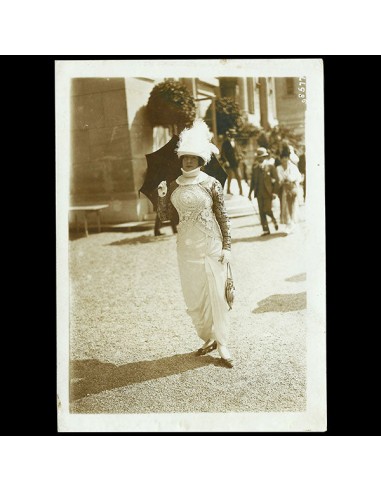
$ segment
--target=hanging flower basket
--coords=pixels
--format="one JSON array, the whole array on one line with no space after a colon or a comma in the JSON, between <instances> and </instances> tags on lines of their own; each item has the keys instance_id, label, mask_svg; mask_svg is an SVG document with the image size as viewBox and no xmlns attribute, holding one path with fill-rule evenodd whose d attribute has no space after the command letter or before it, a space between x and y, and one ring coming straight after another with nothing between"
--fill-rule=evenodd
<instances>
[{"instance_id":1,"label":"hanging flower basket","mask_svg":"<svg viewBox=\"0 0 381 492\"><path fill-rule=\"evenodd\" d=\"M163 126L165 127L177 125L178 131L186 126L190 126L194 121L196 114L196 106L193 97L187 88L179 82L175 81L165 81L158 84L152 89L147 105L147 114L152 126Z\"/></svg>"},{"instance_id":2,"label":"hanging flower basket","mask_svg":"<svg viewBox=\"0 0 381 492\"><path fill-rule=\"evenodd\" d=\"M224 98L217 98L215 101L216 114L217 126L217 131L219 135L225 134L228 130L233 128L237 130L241 117L241 113L239 105L231 98L226 97ZM206 111L205 120L211 128L212 114L212 105L210 105Z\"/></svg>"}]
</instances>

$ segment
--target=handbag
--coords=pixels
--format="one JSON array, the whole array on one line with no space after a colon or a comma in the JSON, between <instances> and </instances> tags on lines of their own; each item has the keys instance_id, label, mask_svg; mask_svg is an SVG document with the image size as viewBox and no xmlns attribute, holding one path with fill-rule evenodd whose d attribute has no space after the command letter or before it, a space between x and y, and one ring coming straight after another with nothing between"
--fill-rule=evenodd
<instances>
[{"instance_id":1,"label":"handbag","mask_svg":"<svg viewBox=\"0 0 381 492\"><path fill-rule=\"evenodd\" d=\"M225 298L230 310L231 310L233 305L235 294L235 289L231 270L230 263L227 263L227 278L225 284Z\"/></svg>"}]
</instances>

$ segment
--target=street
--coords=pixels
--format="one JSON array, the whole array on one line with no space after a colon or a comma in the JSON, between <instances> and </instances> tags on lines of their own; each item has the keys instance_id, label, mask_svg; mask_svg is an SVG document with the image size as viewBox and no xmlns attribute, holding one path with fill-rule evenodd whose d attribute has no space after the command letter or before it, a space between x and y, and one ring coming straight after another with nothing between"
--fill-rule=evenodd
<instances>
[{"instance_id":1,"label":"street","mask_svg":"<svg viewBox=\"0 0 381 492\"><path fill-rule=\"evenodd\" d=\"M262 231L257 214L232 219L232 267L236 290L236 299L231 313L231 350L235 364L232 369L221 366L217 350L203 357L196 357L193 352L202 345L186 313L180 285L176 254L176 238L169 227L162 227L163 236L153 237L153 230L136 232L104 232L72 240L69 245L70 263L70 382L71 413L150 413L183 412L300 412L306 409L306 285L304 205L300 205L300 221L294 234L285 236L282 225L277 233L270 223L271 236L259 237Z\"/></svg>"}]
</instances>

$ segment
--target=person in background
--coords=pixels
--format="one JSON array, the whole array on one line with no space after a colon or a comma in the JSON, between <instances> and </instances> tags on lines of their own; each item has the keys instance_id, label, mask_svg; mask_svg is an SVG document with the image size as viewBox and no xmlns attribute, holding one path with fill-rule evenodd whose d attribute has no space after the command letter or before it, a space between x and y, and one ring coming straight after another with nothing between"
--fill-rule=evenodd
<instances>
[{"instance_id":1,"label":"person in background","mask_svg":"<svg viewBox=\"0 0 381 492\"><path fill-rule=\"evenodd\" d=\"M298 164L299 170L302 176L303 190L303 198L305 202L306 196L306 161L305 150L305 146L301 146L301 153L299 156L299 162Z\"/></svg>"},{"instance_id":2,"label":"person in background","mask_svg":"<svg viewBox=\"0 0 381 492\"><path fill-rule=\"evenodd\" d=\"M298 188L302 178L298 168L290 159L290 149L284 149L281 154L281 165L277 167L280 191L279 192L281 208L280 222L286 225L286 234L290 234L294 231L297 220L298 204Z\"/></svg>"},{"instance_id":3,"label":"person in background","mask_svg":"<svg viewBox=\"0 0 381 492\"><path fill-rule=\"evenodd\" d=\"M227 163L227 168L226 168L228 176L227 183L227 193L231 194L230 188L231 186L231 181L234 175L237 181L240 195L243 195L242 191L241 178L239 166L242 158L242 153L239 146L236 141L235 137L237 132L233 129L231 129L225 134L225 138L222 145L221 154L222 161Z\"/></svg>"},{"instance_id":4,"label":"person in background","mask_svg":"<svg viewBox=\"0 0 381 492\"><path fill-rule=\"evenodd\" d=\"M293 146L291 145L288 146L290 152L289 156L289 160L294 164L297 166L298 166L299 160L299 158Z\"/></svg>"},{"instance_id":5,"label":"person in background","mask_svg":"<svg viewBox=\"0 0 381 492\"><path fill-rule=\"evenodd\" d=\"M265 131L261 131L257 138L257 143L259 147L264 147L262 148L268 149L269 145L269 141Z\"/></svg>"},{"instance_id":6,"label":"person in background","mask_svg":"<svg viewBox=\"0 0 381 492\"><path fill-rule=\"evenodd\" d=\"M259 147L257 150L256 158L254 162L251 180L251 184L248 198L251 199L251 195L254 190L254 195L257 199L261 223L263 230L262 236L269 235L270 232L267 220L267 215L271 218L275 228L275 230L278 230L278 225L272 210L272 201L276 198L276 194L278 189L278 178L273 159L270 162L267 149L263 147Z\"/></svg>"},{"instance_id":7,"label":"person in background","mask_svg":"<svg viewBox=\"0 0 381 492\"><path fill-rule=\"evenodd\" d=\"M276 167L281 164L280 159L280 152L279 145L277 144L272 144L269 150L270 156L274 159L274 163L275 167Z\"/></svg>"},{"instance_id":8,"label":"person in background","mask_svg":"<svg viewBox=\"0 0 381 492\"><path fill-rule=\"evenodd\" d=\"M159 236L163 235L160 230L162 223L158 214L157 212L156 216L154 228L154 234L155 236ZM178 233L177 232L177 226L176 222L172 217L171 220L170 220L173 233L174 234Z\"/></svg>"}]
</instances>

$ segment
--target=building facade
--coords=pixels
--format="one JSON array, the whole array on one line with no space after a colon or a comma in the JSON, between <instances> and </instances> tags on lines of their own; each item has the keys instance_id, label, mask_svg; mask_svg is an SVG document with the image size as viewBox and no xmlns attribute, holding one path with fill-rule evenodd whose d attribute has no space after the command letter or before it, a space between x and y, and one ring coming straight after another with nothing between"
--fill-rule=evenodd
<instances>
[{"instance_id":1,"label":"building facade","mask_svg":"<svg viewBox=\"0 0 381 492\"><path fill-rule=\"evenodd\" d=\"M71 130L72 136L71 175L71 205L77 205L106 203L110 206L102 212L103 223L113 224L144 220L153 211L152 206L148 199L138 191L143 183L146 170L146 154L153 152L165 144L171 137L169 129L161 127L152 128L147 118L146 107L152 88L165 79L135 78L79 78L72 80L72 113ZM222 77L218 78L185 78L179 79L189 90L195 99L198 117L204 117L214 97L231 97L238 103L247 122L267 130L280 122L301 129L304 122L304 110L299 100L295 101L287 91L291 91L291 84L283 79L259 77ZM252 159L255 148L252 143L248 147L247 159ZM218 146L222 139L215 136L215 142Z\"/></svg>"},{"instance_id":2,"label":"building facade","mask_svg":"<svg viewBox=\"0 0 381 492\"><path fill-rule=\"evenodd\" d=\"M306 104L301 101L305 98L306 92L301 91L307 87L303 84L299 85L300 79L292 77L275 78L275 86L277 113L279 124L290 128L297 134L302 135L304 144L305 116Z\"/></svg>"}]
</instances>

